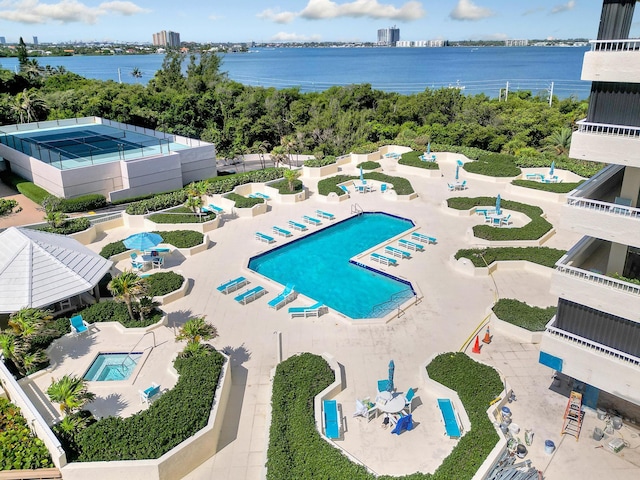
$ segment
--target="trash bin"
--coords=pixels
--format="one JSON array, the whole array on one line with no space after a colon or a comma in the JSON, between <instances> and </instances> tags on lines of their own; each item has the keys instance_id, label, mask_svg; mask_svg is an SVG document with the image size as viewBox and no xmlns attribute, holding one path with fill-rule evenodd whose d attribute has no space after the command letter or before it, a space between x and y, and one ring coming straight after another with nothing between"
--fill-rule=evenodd
<instances>
[{"instance_id":1,"label":"trash bin","mask_svg":"<svg viewBox=\"0 0 640 480\"><path fill-rule=\"evenodd\" d=\"M597 441L601 441L604 436L604 433L601 428L595 427L593 433L593 439Z\"/></svg>"},{"instance_id":2,"label":"trash bin","mask_svg":"<svg viewBox=\"0 0 640 480\"><path fill-rule=\"evenodd\" d=\"M553 453L555 449L555 445L553 441L549 440L545 440L545 453L550 454L552 454Z\"/></svg>"},{"instance_id":3,"label":"trash bin","mask_svg":"<svg viewBox=\"0 0 640 480\"><path fill-rule=\"evenodd\" d=\"M618 430L622 427L623 421L622 423L622 418L618 416L614 416L612 419L613 428L617 430Z\"/></svg>"}]
</instances>

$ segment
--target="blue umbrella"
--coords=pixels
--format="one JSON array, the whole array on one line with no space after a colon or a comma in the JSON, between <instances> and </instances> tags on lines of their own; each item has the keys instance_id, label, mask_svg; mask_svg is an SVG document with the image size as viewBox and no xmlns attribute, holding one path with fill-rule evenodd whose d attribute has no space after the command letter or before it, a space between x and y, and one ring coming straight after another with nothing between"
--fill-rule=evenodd
<instances>
[{"instance_id":1,"label":"blue umbrella","mask_svg":"<svg viewBox=\"0 0 640 480\"><path fill-rule=\"evenodd\" d=\"M459 178L459 165L456 165L455 178L457 181Z\"/></svg>"},{"instance_id":2,"label":"blue umbrella","mask_svg":"<svg viewBox=\"0 0 640 480\"><path fill-rule=\"evenodd\" d=\"M429 155L431 151L431 149L430 142L428 142L426 154Z\"/></svg>"},{"instance_id":3,"label":"blue umbrella","mask_svg":"<svg viewBox=\"0 0 640 480\"><path fill-rule=\"evenodd\" d=\"M363 184L364 183L363 170L361 165L360 167L360 180Z\"/></svg>"},{"instance_id":4,"label":"blue umbrella","mask_svg":"<svg viewBox=\"0 0 640 480\"><path fill-rule=\"evenodd\" d=\"M550 168L549 175L552 176L554 175L555 165L555 161L552 161L551 167Z\"/></svg>"},{"instance_id":5,"label":"blue umbrella","mask_svg":"<svg viewBox=\"0 0 640 480\"><path fill-rule=\"evenodd\" d=\"M135 234L131 235L123 241L124 245L129 249L137 250L142 251L148 250L156 246L164 240L159 234L147 232L142 232Z\"/></svg>"},{"instance_id":6,"label":"blue umbrella","mask_svg":"<svg viewBox=\"0 0 640 480\"><path fill-rule=\"evenodd\" d=\"M395 365L393 360L392 359L389 363L389 379L387 387L387 391L392 392L394 389L394 385L393 381Z\"/></svg>"},{"instance_id":7,"label":"blue umbrella","mask_svg":"<svg viewBox=\"0 0 640 480\"><path fill-rule=\"evenodd\" d=\"M499 193L496 198L496 214L499 215L501 214L500 204L501 202L501 197Z\"/></svg>"}]
</instances>

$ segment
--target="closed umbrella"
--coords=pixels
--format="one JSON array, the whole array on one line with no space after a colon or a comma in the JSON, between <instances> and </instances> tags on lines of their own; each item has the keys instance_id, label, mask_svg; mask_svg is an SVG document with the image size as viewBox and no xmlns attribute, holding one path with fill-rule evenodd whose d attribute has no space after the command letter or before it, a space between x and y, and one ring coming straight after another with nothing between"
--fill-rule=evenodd
<instances>
[{"instance_id":1,"label":"closed umbrella","mask_svg":"<svg viewBox=\"0 0 640 480\"><path fill-rule=\"evenodd\" d=\"M431 153L431 149L430 142L428 142L426 154L429 155Z\"/></svg>"},{"instance_id":2,"label":"closed umbrella","mask_svg":"<svg viewBox=\"0 0 640 480\"><path fill-rule=\"evenodd\" d=\"M389 379L387 387L387 391L392 392L394 389L394 385L393 381L395 365L393 360L392 359L389 363Z\"/></svg>"},{"instance_id":3,"label":"closed umbrella","mask_svg":"<svg viewBox=\"0 0 640 480\"><path fill-rule=\"evenodd\" d=\"M501 197L499 193L496 198L496 214L499 215L501 214L501 210L500 206L501 202Z\"/></svg>"},{"instance_id":4,"label":"closed umbrella","mask_svg":"<svg viewBox=\"0 0 640 480\"><path fill-rule=\"evenodd\" d=\"M364 183L363 170L361 165L360 167L360 180L363 184Z\"/></svg>"},{"instance_id":5,"label":"closed umbrella","mask_svg":"<svg viewBox=\"0 0 640 480\"><path fill-rule=\"evenodd\" d=\"M549 175L552 176L554 175L555 167L555 160L554 162L553 160L550 168Z\"/></svg>"},{"instance_id":6,"label":"closed umbrella","mask_svg":"<svg viewBox=\"0 0 640 480\"><path fill-rule=\"evenodd\" d=\"M156 246L164 240L159 234L147 232L142 232L135 234L131 235L124 240L123 242L126 248L136 250L143 251L148 250Z\"/></svg>"},{"instance_id":7,"label":"closed umbrella","mask_svg":"<svg viewBox=\"0 0 640 480\"><path fill-rule=\"evenodd\" d=\"M459 165L456 165L455 178L457 181L459 178Z\"/></svg>"}]
</instances>

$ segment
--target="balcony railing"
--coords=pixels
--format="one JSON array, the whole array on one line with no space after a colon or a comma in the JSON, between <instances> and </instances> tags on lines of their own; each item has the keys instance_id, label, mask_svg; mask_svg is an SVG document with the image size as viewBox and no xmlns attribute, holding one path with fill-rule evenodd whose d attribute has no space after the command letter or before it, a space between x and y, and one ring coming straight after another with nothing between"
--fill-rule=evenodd
<instances>
[{"instance_id":1,"label":"balcony railing","mask_svg":"<svg viewBox=\"0 0 640 480\"><path fill-rule=\"evenodd\" d=\"M552 326L556 319L555 315L548 323L546 326L546 332L552 336L581 346L598 353L609 356L622 361L638 366L640 366L640 358L634 356L605 345L565 331Z\"/></svg>"},{"instance_id":2,"label":"balcony railing","mask_svg":"<svg viewBox=\"0 0 640 480\"><path fill-rule=\"evenodd\" d=\"M599 284L618 291L640 296L640 285L636 285L597 273L566 265L559 263L563 261L562 257L556 265L556 270L560 273L574 277L593 283Z\"/></svg>"},{"instance_id":3,"label":"balcony railing","mask_svg":"<svg viewBox=\"0 0 640 480\"><path fill-rule=\"evenodd\" d=\"M591 51L619 52L628 51L640 51L640 39L620 39L616 40L590 40L591 47Z\"/></svg>"},{"instance_id":4,"label":"balcony railing","mask_svg":"<svg viewBox=\"0 0 640 480\"><path fill-rule=\"evenodd\" d=\"M577 131L581 133L596 134L608 136L624 137L629 138L636 138L640 139L640 127L629 126L587 122L585 120L581 120L576 123L578 127Z\"/></svg>"},{"instance_id":5,"label":"balcony railing","mask_svg":"<svg viewBox=\"0 0 640 480\"><path fill-rule=\"evenodd\" d=\"M586 199L581 197L567 196L567 204L573 206L599 212L607 213L640 220L640 208L630 207L596 200Z\"/></svg>"}]
</instances>

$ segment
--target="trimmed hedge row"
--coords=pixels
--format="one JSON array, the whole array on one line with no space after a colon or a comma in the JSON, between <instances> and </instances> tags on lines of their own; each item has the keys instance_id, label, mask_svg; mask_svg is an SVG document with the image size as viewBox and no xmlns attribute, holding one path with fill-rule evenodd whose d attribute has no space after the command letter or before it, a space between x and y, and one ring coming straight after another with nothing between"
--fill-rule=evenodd
<instances>
[{"instance_id":1,"label":"trimmed hedge row","mask_svg":"<svg viewBox=\"0 0 640 480\"><path fill-rule=\"evenodd\" d=\"M501 200L501 207L502 209L517 211L523 213L532 220L523 227L515 228L499 228L488 225L474 225L473 232L476 237L491 241L537 240L552 229L553 225L540 216L544 213L541 208L513 201L505 200ZM468 210L476 206L495 206L496 202L496 197L477 197L473 198L461 197L454 197L447 200L449 207L454 209L463 210Z\"/></svg>"},{"instance_id":2,"label":"trimmed hedge row","mask_svg":"<svg viewBox=\"0 0 640 480\"><path fill-rule=\"evenodd\" d=\"M88 229L91 225L90 221L87 217L77 218L67 219L62 226L58 227L54 227L48 224L44 225L38 227L38 230L44 231L50 233L54 233L63 235L67 235L83 231Z\"/></svg>"},{"instance_id":3,"label":"trimmed hedge row","mask_svg":"<svg viewBox=\"0 0 640 480\"><path fill-rule=\"evenodd\" d=\"M426 169L439 169L439 165L435 162L429 162L420 160L419 156L423 154L415 151L410 152L404 153L398 161L398 164L403 165Z\"/></svg>"},{"instance_id":4,"label":"trimmed hedge row","mask_svg":"<svg viewBox=\"0 0 640 480\"><path fill-rule=\"evenodd\" d=\"M180 376L174 388L162 395L145 410L137 413L128 418L110 417L97 421L78 434L79 462L94 461L139 460L158 458L206 426L225 357L213 350L211 355L176 358L174 365Z\"/></svg>"},{"instance_id":5,"label":"trimmed hedge row","mask_svg":"<svg viewBox=\"0 0 640 480\"><path fill-rule=\"evenodd\" d=\"M364 170L374 170L381 167L381 163L374 161L366 161L361 163L357 165L356 164L356 168L361 168Z\"/></svg>"},{"instance_id":6,"label":"trimmed hedge row","mask_svg":"<svg viewBox=\"0 0 640 480\"><path fill-rule=\"evenodd\" d=\"M65 213L82 212L86 212L105 207L107 203L105 196L98 194L89 194L73 198L65 199L61 199L58 209Z\"/></svg>"},{"instance_id":7,"label":"trimmed hedge row","mask_svg":"<svg viewBox=\"0 0 640 480\"><path fill-rule=\"evenodd\" d=\"M414 190L409 180L401 177L394 177L378 172L370 172L363 175L363 178L391 184L398 195L408 195L414 193ZM318 191L320 195L327 196L329 193L334 192L340 196L346 193L336 185L346 182L350 180L355 180L359 179L359 176L338 175L337 176L329 177L318 182Z\"/></svg>"},{"instance_id":8,"label":"trimmed hedge row","mask_svg":"<svg viewBox=\"0 0 640 480\"><path fill-rule=\"evenodd\" d=\"M202 244L205 236L202 233L191 230L174 230L172 231L155 231L153 232L161 235L164 243L172 245L177 248L190 248ZM104 246L100 252L99 255L105 258L108 258L114 255L122 253L128 250L125 246L122 239L121 241L112 242Z\"/></svg>"},{"instance_id":9,"label":"trimmed hedge row","mask_svg":"<svg viewBox=\"0 0 640 480\"><path fill-rule=\"evenodd\" d=\"M245 197L241 195L234 193L229 193L224 197L235 202L235 208L251 208L254 206L265 202L264 198L253 198Z\"/></svg>"},{"instance_id":10,"label":"trimmed hedge row","mask_svg":"<svg viewBox=\"0 0 640 480\"><path fill-rule=\"evenodd\" d=\"M516 186L534 189L544 191L560 194L568 193L576 188L585 181L576 182L560 183L544 183L535 181L527 180L513 180L511 183Z\"/></svg>"},{"instance_id":11,"label":"trimmed hedge row","mask_svg":"<svg viewBox=\"0 0 640 480\"><path fill-rule=\"evenodd\" d=\"M127 328L143 328L154 324L160 321L163 315L162 311L156 309L142 321L136 320L132 320L129 315L126 304L112 300L108 300L99 302L88 307L80 312L84 320L89 324L113 321L118 322ZM134 305L134 312L137 310Z\"/></svg>"},{"instance_id":12,"label":"trimmed hedge row","mask_svg":"<svg viewBox=\"0 0 640 480\"><path fill-rule=\"evenodd\" d=\"M157 296L162 296L175 291L179 289L184 282L184 277L181 275L172 271L165 272L160 272L144 277L148 286L148 295L152 297Z\"/></svg>"},{"instance_id":13,"label":"trimmed hedge row","mask_svg":"<svg viewBox=\"0 0 640 480\"><path fill-rule=\"evenodd\" d=\"M316 168L325 166L333 164L337 161L336 157L332 156L328 156L322 159L314 159L316 158L306 160L303 164L305 167Z\"/></svg>"},{"instance_id":14,"label":"trimmed hedge row","mask_svg":"<svg viewBox=\"0 0 640 480\"><path fill-rule=\"evenodd\" d=\"M514 299L501 299L493 306L492 310L499 319L514 325L533 332L537 332L544 331L546 325L556 313L558 307L552 306L545 308L535 307Z\"/></svg>"},{"instance_id":15,"label":"trimmed hedge row","mask_svg":"<svg viewBox=\"0 0 640 480\"><path fill-rule=\"evenodd\" d=\"M466 258L471 260L475 267L485 267L496 261L505 261L524 260L554 269L555 264L567 251L546 247L496 247L498 248L474 249L462 249L457 251L455 255L455 259Z\"/></svg>"},{"instance_id":16,"label":"trimmed hedge row","mask_svg":"<svg viewBox=\"0 0 640 480\"><path fill-rule=\"evenodd\" d=\"M285 179L281 180L281 181L270 184L271 187L278 189L278 193L282 195L295 194L299 193L303 191L303 181L296 179L292 182L293 186L293 190L289 190L289 182Z\"/></svg>"},{"instance_id":17,"label":"trimmed hedge row","mask_svg":"<svg viewBox=\"0 0 640 480\"><path fill-rule=\"evenodd\" d=\"M179 206L165 212L153 214L147 218L155 223L162 224L198 223L201 223L213 220L217 217L215 213L208 213L198 214L193 212L190 208L183 206Z\"/></svg>"},{"instance_id":18,"label":"trimmed hedge row","mask_svg":"<svg viewBox=\"0 0 640 480\"><path fill-rule=\"evenodd\" d=\"M490 153L481 154L476 161L465 163L463 167L467 172L488 176L497 177L514 177L521 174L521 169L515 165L515 157L510 155Z\"/></svg>"}]
</instances>

